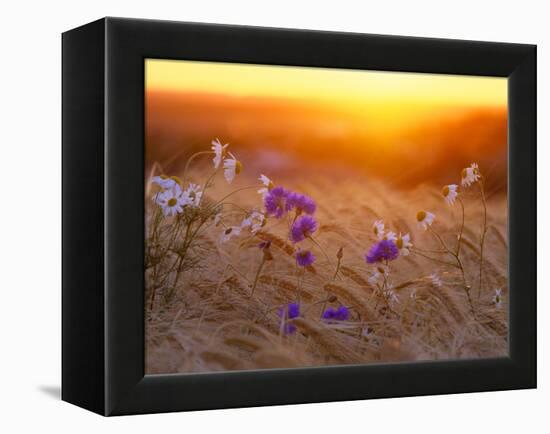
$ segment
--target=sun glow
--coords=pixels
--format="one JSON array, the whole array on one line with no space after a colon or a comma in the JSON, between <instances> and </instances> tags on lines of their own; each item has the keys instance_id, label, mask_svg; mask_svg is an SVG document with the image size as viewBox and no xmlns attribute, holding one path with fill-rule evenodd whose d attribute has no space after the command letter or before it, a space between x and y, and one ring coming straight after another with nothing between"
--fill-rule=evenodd
<instances>
[{"instance_id":1,"label":"sun glow","mask_svg":"<svg viewBox=\"0 0 550 434\"><path fill-rule=\"evenodd\" d=\"M147 59L145 68L146 86L148 90L169 90L173 91L215 93L248 98L280 98L337 103L350 107L358 107L375 104L416 106L420 105L429 106L441 105L450 106L506 106L507 98L507 78L371 71L327 68L311 68L264 65L250 65L225 63Z\"/></svg>"}]
</instances>

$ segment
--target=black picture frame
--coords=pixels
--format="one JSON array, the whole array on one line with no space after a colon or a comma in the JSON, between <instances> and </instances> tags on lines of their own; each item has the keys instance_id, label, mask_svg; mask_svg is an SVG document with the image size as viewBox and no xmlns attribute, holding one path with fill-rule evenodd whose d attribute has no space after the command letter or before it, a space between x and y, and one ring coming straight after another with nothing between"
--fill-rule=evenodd
<instances>
[{"instance_id":1,"label":"black picture frame","mask_svg":"<svg viewBox=\"0 0 550 434\"><path fill-rule=\"evenodd\" d=\"M63 178L62 399L103 415L114 415L422 395L503 390L536 387L536 46L531 45L310 31L113 18L105 18L62 34ZM180 59L263 64L509 77L509 358L341 366L195 374L144 375L144 58Z\"/></svg>"}]
</instances>

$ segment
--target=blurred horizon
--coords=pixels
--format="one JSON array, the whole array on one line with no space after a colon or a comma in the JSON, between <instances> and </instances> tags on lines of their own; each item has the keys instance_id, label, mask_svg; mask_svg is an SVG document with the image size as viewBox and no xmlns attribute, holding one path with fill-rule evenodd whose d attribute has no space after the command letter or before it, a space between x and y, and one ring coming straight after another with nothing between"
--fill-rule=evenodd
<instances>
[{"instance_id":1,"label":"blurred horizon","mask_svg":"<svg viewBox=\"0 0 550 434\"><path fill-rule=\"evenodd\" d=\"M505 78L451 76L430 74L377 72L181 61L146 60L146 170L156 161L166 170L177 171L193 151L209 149L211 140L217 137L224 143L229 143L247 170L287 177L321 171L334 176L357 174L381 179L398 188L412 188L423 183L459 183L461 169L475 160L487 178L488 189L493 192L505 191L507 184L507 82Z\"/></svg>"}]
</instances>

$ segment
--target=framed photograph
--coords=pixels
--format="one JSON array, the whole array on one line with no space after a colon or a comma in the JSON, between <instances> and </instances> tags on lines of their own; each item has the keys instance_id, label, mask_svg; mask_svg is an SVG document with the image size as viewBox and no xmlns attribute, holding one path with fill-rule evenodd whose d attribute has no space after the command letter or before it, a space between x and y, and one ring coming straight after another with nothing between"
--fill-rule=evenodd
<instances>
[{"instance_id":1,"label":"framed photograph","mask_svg":"<svg viewBox=\"0 0 550 434\"><path fill-rule=\"evenodd\" d=\"M108 18L63 33L63 400L104 415L113 415L514 389L536 387L536 46L529 45Z\"/></svg>"}]
</instances>

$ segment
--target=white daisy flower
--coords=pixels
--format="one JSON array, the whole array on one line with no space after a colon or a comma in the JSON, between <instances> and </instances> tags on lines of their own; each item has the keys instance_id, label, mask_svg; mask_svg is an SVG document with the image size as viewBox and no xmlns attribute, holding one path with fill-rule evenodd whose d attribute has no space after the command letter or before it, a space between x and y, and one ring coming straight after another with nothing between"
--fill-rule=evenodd
<instances>
[{"instance_id":1,"label":"white daisy flower","mask_svg":"<svg viewBox=\"0 0 550 434\"><path fill-rule=\"evenodd\" d=\"M182 193L177 191L173 188L165 191L157 195L156 199L156 203L162 207L165 216L169 216L178 214L182 212L185 205L185 199Z\"/></svg>"},{"instance_id":2,"label":"white daisy flower","mask_svg":"<svg viewBox=\"0 0 550 434\"><path fill-rule=\"evenodd\" d=\"M444 197L445 201L448 205L453 205L458 195L457 189L459 185L451 184L443 187L442 193Z\"/></svg>"},{"instance_id":3,"label":"white daisy flower","mask_svg":"<svg viewBox=\"0 0 550 434\"><path fill-rule=\"evenodd\" d=\"M241 226L231 226L233 227L226 228L223 232L221 238L221 242L223 243L228 241L234 236L236 236L240 235L241 230Z\"/></svg>"},{"instance_id":4,"label":"white daisy flower","mask_svg":"<svg viewBox=\"0 0 550 434\"><path fill-rule=\"evenodd\" d=\"M434 214L430 212L422 210L418 212L416 217L417 219L418 225L425 230L427 230L429 226L431 226L435 218Z\"/></svg>"},{"instance_id":5,"label":"white daisy flower","mask_svg":"<svg viewBox=\"0 0 550 434\"><path fill-rule=\"evenodd\" d=\"M435 273L432 274L428 276L428 277L433 285L437 287L442 287L443 283L440 277Z\"/></svg>"},{"instance_id":6,"label":"white daisy flower","mask_svg":"<svg viewBox=\"0 0 550 434\"><path fill-rule=\"evenodd\" d=\"M392 231L388 231L384 236L383 239L390 241L396 242L397 238L396 234Z\"/></svg>"},{"instance_id":7,"label":"white daisy flower","mask_svg":"<svg viewBox=\"0 0 550 434\"><path fill-rule=\"evenodd\" d=\"M256 234L266 223L265 215L255 210L246 218L245 218L241 224L241 229L249 227L252 234Z\"/></svg>"},{"instance_id":8,"label":"white daisy flower","mask_svg":"<svg viewBox=\"0 0 550 434\"><path fill-rule=\"evenodd\" d=\"M175 176L169 177L165 175L159 175L161 176L156 176L152 178L152 182L158 185L164 190L166 190L174 188L180 188L181 190L181 182L178 177Z\"/></svg>"},{"instance_id":9,"label":"white daisy flower","mask_svg":"<svg viewBox=\"0 0 550 434\"><path fill-rule=\"evenodd\" d=\"M368 278L368 282L373 286L380 282L381 273L379 273L376 269L375 271L371 273L370 277Z\"/></svg>"},{"instance_id":10,"label":"white daisy flower","mask_svg":"<svg viewBox=\"0 0 550 434\"><path fill-rule=\"evenodd\" d=\"M264 187L258 190L258 193L265 197L266 194L274 187L274 183L266 176L262 174L261 174L259 178L258 178Z\"/></svg>"},{"instance_id":11,"label":"white daisy flower","mask_svg":"<svg viewBox=\"0 0 550 434\"><path fill-rule=\"evenodd\" d=\"M479 168L477 164L478 163L473 163L469 166L471 167L465 168L463 169L461 174L462 180L461 179L462 186L467 187L476 182L480 179L480 175Z\"/></svg>"},{"instance_id":12,"label":"white daisy flower","mask_svg":"<svg viewBox=\"0 0 550 434\"><path fill-rule=\"evenodd\" d=\"M387 270L382 267L376 267L371 273L369 278L367 279L370 284L374 286L374 285L379 284L385 275L387 277L388 273Z\"/></svg>"},{"instance_id":13,"label":"white daisy flower","mask_svg":"<svg viewBox=\"0 0 550 434\"><path fill-rule=\"evenodd\" d=\"M370 337L374 334L373 330L367 326L366 326L364 327L363 327L361 332L362 336L368 339Z\"/></svg>"},{"instance_id":14,"label":"white daisy flower","mask_svg":"<svg viewBox=\"0 0 550 434\"><path fill-rule=\"evenodd\" d=\"M378 240L382 240L384 237L385 232L385 228L384 224L382 220L378 220L373 223L373 231Z\"/></svg>"},{"instance_id":15,"label":"white daisy flower","mask_svg":"<svg viewBox=\"0 0 550 434\"><path fill-rule=\"evenodd\" d=\"M189 205L197 208L200 204L203 192L200 190L200 186L194 183L190 183L187 189L182 193L185 197L186 201L186 205Z\"/></svg>"},{"instance_id":16,"label":"white daisy flower","mask_svg":"<svg viewBox=\"0 0 550 434\"><path fill-rule=\"evenodd\" d=\"M216 169L220 166L221 162L225 155L225 151L228 146L228 144L222 145L220 141L217 138L211 142L212 146L211 148L215 155L213 159L213 161L215 169Z\"/></svg>"},{"instance_id":17,"label":"white daisy flower","mask_svg":"<svg viewBox=\"0 0 550 434\"><path fill-rule=\"evenodd\" d=\"M403 235L402 236L401 232L395 241L395 243L399 250L400 255L407 256L410 252L409 248L410 249L413 245L410 241L410 236L408 233Z\"/></svg>"},{"instance_id":18,"label":"white daisy flower","mask_svg":"<svg viewBox=\"0 0 550 434\"><path fill-rule=\"evenodd\" d=\"M228 183L231 183L237 174L238 175L242 170L242 163L235 158L234 155L229 152L230 158L225 159L223 167L224 169L224 175Z\"/></svg>"},{"instance_id":19,"label":"white daisy flower","mask_svg":"<svg viewBox=\"0 0 550 434\"><path fill-rule=\"evenodd\" d=\"M399 302L399 298L395 291L391 289L389 289L384 292L384 294L385 298L391 303L397 303Z\"/></svg>"},{"instance_id":20,"label":"white daisy flower","mask_svg":"<svg viewBox=\"0 0 550 434\"><path fill-rule=\"evenodd\" d=\"M495 288L495 294L492 299L492 302L495 304L496 308L501 308L502 302L502 290L501 288L497 288L496 290Z\"/></svg>"}]
</instances>

